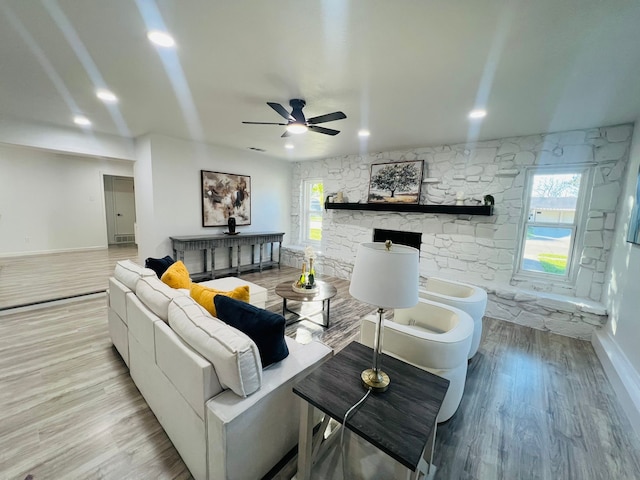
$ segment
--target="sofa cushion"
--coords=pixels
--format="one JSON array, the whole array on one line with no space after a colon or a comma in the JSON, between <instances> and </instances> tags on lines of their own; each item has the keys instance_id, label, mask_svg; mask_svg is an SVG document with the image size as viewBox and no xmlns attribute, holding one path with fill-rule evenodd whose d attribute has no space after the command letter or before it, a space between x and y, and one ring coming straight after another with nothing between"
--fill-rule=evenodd
<instances>
[{"instance_id":1,"label":"sofa cushion","mask_svg":"<svg viewBox=\"0 0 640 480\"><path fill-rule=\"evenodd\" d=\"M141 302L145 305L156 315L161 319L166 322L168 321L168 309L170 301L177 297L187 297L183 292L169 287L154 275L140 279L137 284L136 289L136 295Z\"/></svg>"},{"instance_id":2,"label":"sofa cushion","mask_svg":"<svg viewBox=\"0 0 640 480\"><path fill-rule=\"evenodd\" d=\"M260 388L262 379L262 371L260 359L260 354L256 345L248 336L223 322L213 317L203 308L187 296L173 299L169 306L169 325L181 338L195 350L212 363L222 387L230 389L239 396L246 397Z\"/></svg>"},{"instance_id":3,"label":"sofa cushion","mask_svg":"<svg viewBox=\"0 0 640 480\"><path fill-rule=\"evenodd\" d=\"M285 318L281 315L254 306L223 295L216 295L213 300L217 311L218 318L248 335L256 344L260 353L263 368L280 361L287 357L289 353L284 335L286 324Z\"/></svg>"},{"instance_id":4,"label":"sofa cushion","mask_svg":"<svg viewBox=\"0 0 640 480\"><path fill-rule=\"evenodd\" d=\"M218 316L214 302L214 298L219 295L229 297L244 302L249 302L250 296L250 290L248 285L239 286L230 291L226 291L218 290L214 288L206 287L200 284L194 283L191 287L190 294L193 299L207 310L212 316Z\"/></svg>"},{"instance_id":5,"label":"sofa cushion","mask_svg":"<svg viewBox=\"0 0 640 480\"><path fill-rule=\"evenodd\" d=\"M137 282L140 278L154 276L155 274L153 270L145 268L137 264L130 260L117 261L114 271L114 277L133 291L135 291Z\"/></svg>"},{"instance_id":6,"label":"sofa cushion","mask_svg":"<svg viewBox=\"0 0 640 480\"><path fill-rule=\"evenodd\" d=\"M150 257L145 260L145 267L154 270L159 279L160 279L167 269L175 262L171 256L166 256L162 258L154 258Z\"/></svg>"},{"instance_id":7,"label":"sofa cushion","mask_svg":"<svg viewBox=\"0 0 640 480\"><path fill-rule=\"evenodd\" d=\"M182 261L178 261L169 266L168 268L161 277L161 280L170 287L176 289L190 288L192 282L186 267Z\"/></svg>"}]
</instances>

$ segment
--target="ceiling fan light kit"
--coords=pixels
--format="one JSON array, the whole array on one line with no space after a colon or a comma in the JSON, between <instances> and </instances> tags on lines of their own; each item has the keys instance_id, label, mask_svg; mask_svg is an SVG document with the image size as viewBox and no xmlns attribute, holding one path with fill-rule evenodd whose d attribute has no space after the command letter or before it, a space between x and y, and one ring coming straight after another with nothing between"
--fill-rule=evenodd
<instances>
[{"instance_id":1,"label":"ceiling fan light kit","mask_svg":"<svg viewBox=\"0 0 640 480\"><path fill-rule=\"evenodd\" d=\"M257 122L243 121L242 124L278 125L287 127L285 131L281 137L286 137L292 134L298 134L310 131L327 135L334 136L341 132L340 131L316 125L320 123L324 123L347 118L343 112L339 111L306 119L302 110L307 103L301 99L292 99L289 103L292 109L290 114L281 104L273 102L267 102L268 105L287 121L287 123L269 122Z\"/></svg>"},{"instance_id":2,"label":"ceiling fan light kit","mask_svg":"<svg viewBox=\"0 0 640 480\"><path fill-rule=\"evenodd\" d=\"M286 129L289 133L296 134L300 134L305 132L308 131L308 127L304 124L295 122L297 123L291 123L287 125Z\"/></svg>"}]
</instances>

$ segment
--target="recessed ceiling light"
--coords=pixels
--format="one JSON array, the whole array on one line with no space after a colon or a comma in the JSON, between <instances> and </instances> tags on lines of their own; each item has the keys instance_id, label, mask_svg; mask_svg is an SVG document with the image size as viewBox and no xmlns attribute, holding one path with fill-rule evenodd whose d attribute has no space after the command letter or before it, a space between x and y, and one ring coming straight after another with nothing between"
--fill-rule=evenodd
<instances>
[{"instance_id":1,"label":"recessed ceiling light","mask_svg":"<svg viewBox=\"0 0 640 480\"><path fill-rule=\"evenodd\" d=\"M294 149L294 145L290 143L286 143L284 147L289 150Z\"/></svg>"},{"instance_id":2,"label":"recessed ceiling light","mask_svg":"<svg viewBox=\"0 0 640 480\"><path fill-rule=\"evenodd\" d=\"M469 113L468 117L472 119L478 119L483 118L487 115L487 111L482 109L475 109L477 110L473 110Z\"/></svg>"},{"instance_id":3,"label":"recessed ceiling light","mask_svg":"<svg viewBox=\"0 0 640 480\"><path fill-rule=\"evenodd\" d=\"M110 91L102 89L100 89L96 91L96 95L97 97L105 102L110 103L116 103L118 100L116 96Z\"/></svg>"},{"instance_id":4,"label":"recessed ceiling light","mask_svg":"<svg viewBox=\"0 0 640 480\"><path fill-rule=\"evenodd\" d=\"M80 115L76 115L73 120L77 125L84 126L89 126L91 125L91 121L86 117Z\"/></svg>"},{"instance_id":5,"label":"recessed ceiling light","mask_svg":"<svg viewBox=\"0 0 640 480\"><path fill-rule=\"evenodd\" d=\"M167 48L175 46L175 41L172 36L165 32L155 30L153 31L149 31L147 35L148 39L153 43L159 46L163 47L167 47Z\"/></svg>"},{"instance_id":6,"label":"recessed ceiling light","mask_svg":"<svg viewBox=\"0 0 640 480\"><path fill-rule=\"evenodd\" d=\"M369 131L365 129L362 129L358 132L358 136L361 137L368 137L370 136L370 132Z\"/></svg>"}]
</instances>

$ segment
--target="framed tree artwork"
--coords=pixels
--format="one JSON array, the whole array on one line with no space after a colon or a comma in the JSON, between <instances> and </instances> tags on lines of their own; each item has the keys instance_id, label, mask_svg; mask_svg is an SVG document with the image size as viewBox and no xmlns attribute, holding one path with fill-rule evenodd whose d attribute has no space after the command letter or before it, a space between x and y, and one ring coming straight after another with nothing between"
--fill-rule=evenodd
<instances>
[{"instance_id":1,"label":"framed tree artwork","mask_svg":"<svg viewBox=\"0 0 640 480\"><path fill-rule=\"evenodd\" d=\"M420 199L420 188L422 183L423 165L422 159L415 161L409 161L379 164L375 164L371 165L371 172L368 197L368 203L387 203L418 204Z\"/></svg>"},{"instance_id":2,"label":"framed tree artwork","mask_svg":"<svg viewBox=\"0 0 640 480\"><path fill-rule=\"evenodd\" d=\"M250 176L208 171L202 170L201 175L202 209L202 221L203 227L227 226L231 217L235 218L235 225L251 225L251 180Z\"/></svg>"}]
</instances>

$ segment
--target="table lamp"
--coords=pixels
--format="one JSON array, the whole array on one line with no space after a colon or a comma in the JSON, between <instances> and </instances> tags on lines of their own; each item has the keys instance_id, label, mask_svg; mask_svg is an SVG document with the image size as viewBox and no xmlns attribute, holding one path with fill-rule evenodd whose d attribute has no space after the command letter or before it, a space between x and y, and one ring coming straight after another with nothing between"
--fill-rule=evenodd
<instances>
[{"instance_id":1,"label":"table lamp","mask_svg":"<svg viewBox=\"0 0 640 480\"><path fill-rule=\"evenodd\" d=\"M419 252L416 248L400 245L396 245L388 240L386 242L364 243L359 245L353 269L349 291L352 296L358 300L378 307L378 321L374 338L373 359L373 368L362 371L361 378L364 386L378 392L383 392L388 388L390 381L388 375L381 371L380 365L382 346L383 314L385 309L412 307L418 303Z\"/></svg>"}]
</instances>

